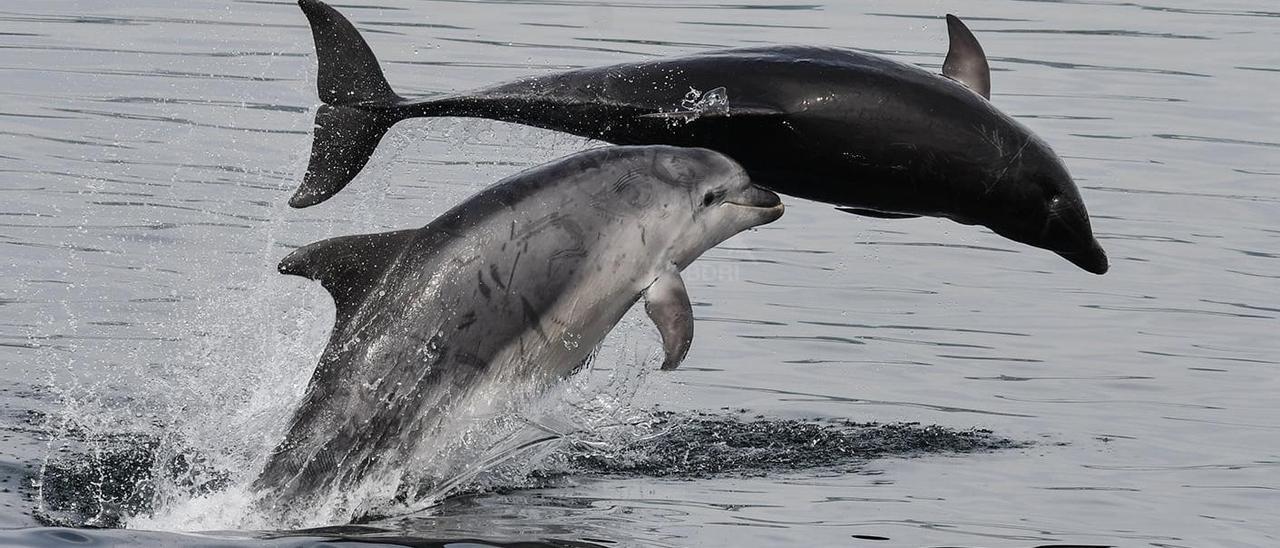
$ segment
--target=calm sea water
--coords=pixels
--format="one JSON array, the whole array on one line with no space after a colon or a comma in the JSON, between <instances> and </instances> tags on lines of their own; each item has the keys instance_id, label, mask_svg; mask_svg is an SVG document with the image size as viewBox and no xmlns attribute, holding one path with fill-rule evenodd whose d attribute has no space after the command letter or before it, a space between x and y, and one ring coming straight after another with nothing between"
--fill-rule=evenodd
<instances>
[{"instance_id":1,"label":"calm sea water","mask_svg":"<svg viewBox=\"0 0 1280 548\"><path fill-rule=\"evenodd\" d=\"M901 421L988 430L1031 446L988 453L877 458L853 473L825 468L698 479L571 475L538 487L451 499L441 507L370 526L418 538L556 539L626 546L1035 546L1061 544L1173 546L1280 546L1280 169L1280 6L1268 1L739 2L518 0L464 1L350 0L338 6L362 28L399 92L414 96L461 90L529 74L735 46L803 42L865 49L937 70L947 47L941 14L952 10L967 19L993 61L993 101L1053 143L1076 177L1113 267L1105 277L1090 276L1047 252L1018 246L982 230L935 219L872 221L792 198L781 221L735 238L704 256L686 274L699 326L687 365L671 374L651 374L657 334L636 317L623 323L599 359L612 409L658 409L684 415L733 408L753 417ZM38 482L50 469L78 464L106 475L129 465L113 450L121 439L160 439L159 448L196 447L223 469L248 464L275 444L326 336L333 307L319 286L275 274L274 264L293 247L335 235L421 226L463 197L508 174L600 143L482 120L415 120L397 125L363 175L337 199L300 212L284 205L305 170L315 98L311 37L301 13L291 2L64 1L6 0L0 8L0 523L0 544L73 542L74 533L29 529L65 485ZM161 491L157 511L127 524L156 531L222 531L218 539L143 532L81 532L94 542L249 543L271 524L229 521L217 500L200 505ZM102 490L89 473L79 491ZM292 546L312 537L261 541Z\"/></svg>"}]
</instances>

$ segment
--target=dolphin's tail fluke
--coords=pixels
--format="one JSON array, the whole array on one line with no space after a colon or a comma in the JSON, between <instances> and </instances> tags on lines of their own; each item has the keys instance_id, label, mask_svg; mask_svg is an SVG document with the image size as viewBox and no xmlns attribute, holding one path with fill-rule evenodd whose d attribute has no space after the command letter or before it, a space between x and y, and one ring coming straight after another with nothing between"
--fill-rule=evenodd
<instances>
[{"instance_id":1,"label":"dolphin's tail fluke","mask_svg":"<svg viewBox=\"0 0 1280 548\"><path fill-rule=\"evenodd\" d=\"M404 101L388 84L371 49L352 24L333 8L318 0L297 0L310 23L318 59L317 87L320 99L325 103L316 114L313 147L304 181L289 203L292 207L303 208L322 202L340 191L360 172L389 128L404 117L395 108Z\"/></svg>"},{"instance_id":2,"label":"dolphin's tail fluke","mask_svg":"<svg viewBox=\"0 0 1280 548\"><path fill-rule=\"evenodd\" d=\"M323 202L346 187L365 166L388 129L401 119L393 110L376 109L335 105L322 105L316 115L313 142L309 164L302 183L289 201L290 207L303 208Z\"/></svg>"}]
</instances>

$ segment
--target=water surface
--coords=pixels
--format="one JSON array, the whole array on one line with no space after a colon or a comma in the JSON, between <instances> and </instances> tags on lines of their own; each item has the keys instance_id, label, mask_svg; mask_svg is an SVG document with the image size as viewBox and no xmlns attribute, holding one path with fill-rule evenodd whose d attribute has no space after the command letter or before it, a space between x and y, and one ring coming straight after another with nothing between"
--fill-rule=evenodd
<instances>
[{"instance_id":1,"label":"water surface","mask_svg":"<svg viewBox=\"0 0 1280 548\"><path fill-rule=\"evenodd\" d=\"M1054 255L944 220L871 220L792 198L783 220L727 241L685 273L698 321L698 337L683 368L667 375L638 371L660 346L644 321L626 321L596 366L621 385L606 393L631 409L766 417L918 423L980 429L1033 445L985 453L879 458L857 466L676 478L582 473L526 488L460 497L420 514L368 524L382 533L426 539L555 540L611 545L1033 546L1059 544L1142 546L1273 546L1280 538L1280 420L1277 321L1280 311L1280 98L1280 11L1270 2L786 2L350 1L340 6L366 34L396 89L407 96L457 91L528 74L737 46L802 43L860 48L937 70L947 49L942 14L952 10L967 20L992 60L994 102L1053 143L1077 179L1113 268L1105 277L1084 274ZM325 339L332 305L316 285L275 274L274 264L291 248L330 236L420 226L470 193L508 174L600 143L487 121L413 120L395 127L367 170L349 189L324 205L297 212L284 204L304 171L315 100L310 33L297 7L287 2L58 2L8 0L0 12L0 415L0 528L36 528L30 482L42 468L72 459L98 467L120 436L175 436L188 446L227 449L220 463L244 463L274 445ZM262 538L269 525L227 534L216 518L197 513L138 522L169 533L83 533L92 538L198 542L171 532L221 529L228 544ZM13 530L4 542L53 542L55 530Z\"/></svg>"}]
</instances>

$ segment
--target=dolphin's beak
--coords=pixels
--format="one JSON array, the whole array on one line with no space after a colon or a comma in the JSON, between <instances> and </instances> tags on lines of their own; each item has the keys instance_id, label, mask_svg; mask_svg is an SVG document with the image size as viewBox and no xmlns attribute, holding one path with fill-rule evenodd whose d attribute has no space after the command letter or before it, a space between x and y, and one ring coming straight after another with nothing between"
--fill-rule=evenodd
<instances>
[{"instance_id":1,"label":"dolphin's beak","mask_svg":"<svg viewBox=\"0 0 1280 548\"><path fill-rule=\"evenodd\" d=\"M1077 266L1091 273L1100 275L1106 273L1109 268L1109 262L1105 252L1095 238L1086 249L1079 251L1061 251L1055 252Z\"/></svg>"},{"instance_id":2,"label":"dolphin's beak","mask_svg":"<svg viewBox=\"0 0 1280 548\"><path fill-rule=\"evenodd\" d=\"M1079 200L1063 200L1055 199L1050 207L1050 213L1040 237L1039 246L1051 250L1087 272L1100 275L1108 271L1109 263L1105 252L1093 234L1087 212Z\"/></svg>"},{"instance_id":3,"label":"dolphin's beak","mask_svg":"<svg viewBox=\"0 0 1280 548\"><path fill-rule=\"evenodd\" d=\"M753 185L740 194L725 202L728 205L763 210L767 218L761 224L771 222L781 217L784 211L784 207L778 195L771 191Z\"/></svg>"}]
</instances>

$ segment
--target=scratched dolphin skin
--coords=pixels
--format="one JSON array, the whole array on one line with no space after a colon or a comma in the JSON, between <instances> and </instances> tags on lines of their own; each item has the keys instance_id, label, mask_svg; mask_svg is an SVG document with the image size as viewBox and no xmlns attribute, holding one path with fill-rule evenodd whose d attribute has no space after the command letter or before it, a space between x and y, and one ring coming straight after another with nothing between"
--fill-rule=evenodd
<instances>
[{"instance_id":1,"label":"scratched dolphin skin","mask_svg":"<svg viewBox=\"0 0 1280 548\"><path fill-rule=\"evenodd\" d=\"M878 217L937 216L988 227L1006 238L1055 252L1089 272L1101 274L1109 268L1105 252L1094 238L1086 208L1067 169L1047 144L989 101L989 65L980 44L958 18L947 16L950 45L941 75L879 56L845 49L798 46L774 46L714 51L688 56L553 73L450 96L415 101L398 96L387 82L370 48L344 16L318 0L299 0L310 22L318 56L318 90L321 101L308 173L289 204L302 208L324 201L345 187L360 172L386 131L398 121L413 117L480 117L556 130L618 144L661 144L710 148L729 155L746 168L753 180L777 192L834 204L849 212Z\"/></svg>"},{"instance_id":2,"label":"scratched dolphin skin","mask_svg":"<svg viewBox=\"0 0 1280 548\"><path fill-rule=\"evenodd\" d=\"M331 293L337 308L335 327L287 435L254 485L268 506L307 508L317 500L340 500L343 493L363 485L414 488L402 475L423 444L439 443L437 428L450 413L502 410L503 398L524 386L543 387L577 369L641 295L663 341L665 370L677 367L687 352L693 336L692 313L680 272L709 248L744 230L779 219L784 209L776 194L753 185L743 169L723 154L704 149L649 146L598 148L520 173L479 192L423 228L329 239L300 248L280 262L280 272L317 280Z\"/></svg>"}]
</instances>

